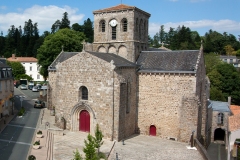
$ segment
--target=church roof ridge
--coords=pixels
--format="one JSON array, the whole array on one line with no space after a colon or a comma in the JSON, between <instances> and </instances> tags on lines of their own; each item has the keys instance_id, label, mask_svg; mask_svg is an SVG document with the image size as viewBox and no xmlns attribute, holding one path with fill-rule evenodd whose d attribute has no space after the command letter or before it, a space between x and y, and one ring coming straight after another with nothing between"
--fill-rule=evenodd
<instances>
[{"instance_id":1,"label":"church roof ridge","mask_svg":"<svg viewBox=\"0 0 240 160\"><path fill-rule=\"evenodd\" d=\"M96 13L108 12L115 11L127 10L130 9L137 10L143 12L149 16L151 15L151 14L140 9L134 6L130 6L125 4L121 4L111 7L97 10L93 11L94 15Z\"/></svg>"},{"instance_id":2,"label":"church roof ridge","mask_svg":"<svg viewBox=\"0 0 240 160\"><path fill-rule=\"evenodd\" d=\"M133 6L129 6L124 4L120 4L112 7L96 10L92 12L94 13L103 12L109 11L113 11L127 9L132 9L137 8Z\"/></svg>"}]
</instances>

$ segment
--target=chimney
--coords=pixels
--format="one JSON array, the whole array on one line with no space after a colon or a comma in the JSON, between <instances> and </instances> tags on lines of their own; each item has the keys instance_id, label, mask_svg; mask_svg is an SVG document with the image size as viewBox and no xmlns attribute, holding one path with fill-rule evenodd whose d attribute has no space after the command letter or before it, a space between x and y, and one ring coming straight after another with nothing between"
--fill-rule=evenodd
<instances>
[{"instance_id":1,"label":"chimney","mask_svg":"<svg viewBox=\"0 0 240 160\"><path fill-rule=\"evenodd\" d=\"M231 104L231 97L228 97L228 103L230 107Z\"/></svg>"},{"instance_id":2,"label":"chimney","mask_svg":"<svg viewBox=\"0 0 240 160\"><path fill-rule=\"evenodd\" d=\"M12 59L15 59L15 54L12 54Z\"/></svg>"}]
</instances>

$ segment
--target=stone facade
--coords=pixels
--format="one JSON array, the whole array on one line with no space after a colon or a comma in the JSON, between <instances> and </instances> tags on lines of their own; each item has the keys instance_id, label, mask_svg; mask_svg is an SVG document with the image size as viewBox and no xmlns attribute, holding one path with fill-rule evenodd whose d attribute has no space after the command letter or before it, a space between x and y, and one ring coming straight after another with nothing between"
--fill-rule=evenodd
<instances>
[{"instance_id":1,"label":"stone facade","mask_svg":"<svg viewBox=\"0 0 240 160\"><path fill-rule=\"evenodd\" d=\"M205 137L207 116L207 109L206 100L208 96L207 78L206 79L202 47L199 51L164 52L148 52L149 56L144 57L144 50L148 50L148 19L151 15L135 7L120 5L111 8L94 11L94 44L85 44L83 52L63 52L57 57L49 68L49 79L48 104L50 108L54 107L56 112L55 118L57 126L60 126L62 117L66 120L66 129L74 131L81 131L81 115L82 111L88 111L90 119L90 133L93 134L97 123L106 138L119 141L137 133L149 135L151 126L156 127L156 136L169 139L173 139L184 142L188 142L193 130L198 139ZM163 54L170 65L178 61L180 62L175 65L169 67L179 67L179 68L167 70L161 68L163 63L158 64L159 61L153 62L157 58L162 61L166 61L159 56ZM113 18L117 21L116 34L116 39L112 39L112 27L110 23ZM83 100L82 96L83 92L81 87L86 87L88 92L88 98ZM127 32L123 31L123 19L127 21ZM147 71L142 68L146 63ZM102 24L106 25L102 29Z\"/></svg>"},{"instance_id":2,"label":"stone facade","mask_svg":"<svg viewBox=\"0 0 240 160\"><path fill-rule=\"evenodd\" d=\"M60 126L62 116L66 121L66 129L74 131L79 131L79 115L82 110L87 110L90 114L90 126L96 126L98 123L105 137L106 138L121 139L129 136L135 133L136 121L136 79L135 68L120 68L112 70L111 68L111 64L106 62L91 55L86 52L82 52L63 62L57 65L57 71L49 71L49 105L55 107L56 114L55 116L56 124ZM89 94L89 100L83 100L80 98L79 89L82 86L87 87ZM120 97L120 90L121 84L126 84L128 88L123 93L129 96L125 98ZM125 112L126 105L128 105L129 109L128 113L124 114ZM90 133L94 133L94 127L91 127ZM121 130L117 129L121 127ZM120 116L124 115L124 117Z\"/></svg>"}]
</instances>

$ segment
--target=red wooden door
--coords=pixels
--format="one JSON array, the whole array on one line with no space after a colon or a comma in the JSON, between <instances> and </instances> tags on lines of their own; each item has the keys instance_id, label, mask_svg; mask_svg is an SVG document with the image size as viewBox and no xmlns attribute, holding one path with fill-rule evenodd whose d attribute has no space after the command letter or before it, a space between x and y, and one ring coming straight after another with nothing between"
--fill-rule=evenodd
<instances>
[{"instance_id":1,"label":"red wooden door","mask_svg":"<svg viewBox=\"0 0 240 160\"><path fill-rule=\"evenodd\" d=\"M152 126L151 124L149 134L152 136L156 136L156 128L153 124Z\"/></svg>"},{"instance_id":2,"label":"red wooden door","mask_svg":"<svg viewBox=\"0 0 240 160\"><path fill-rule=\"evenodd\" d=\"M85 132L90 132L90 116L88 112L89 111L84 110L80 112L80 116L79 121L80 119L79 126L79 130Z\"/></svg>"}]
</instances>

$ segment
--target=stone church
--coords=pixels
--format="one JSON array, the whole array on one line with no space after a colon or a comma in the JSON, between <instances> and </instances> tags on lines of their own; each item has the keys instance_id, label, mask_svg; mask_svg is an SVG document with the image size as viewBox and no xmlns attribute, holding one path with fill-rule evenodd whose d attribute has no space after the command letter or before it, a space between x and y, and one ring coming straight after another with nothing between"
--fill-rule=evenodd
<instances>
[{"instance_id":1,"label":"stone church","mask_svg":"<svg viewBox=\"0 0 240 160\"><path fill-rule=\"evenodd\" d=\"M150 14L136 7L122 4L116 6L100 10L94 11L94 42L91 44L84 44L82 51L76 52L66 52L62 51L49 67L49 73L48 108L55 108L55 120L57 125L61 125L61 120L64 119L66 123L66 129L73 131L94 133L97 123L106 138L119 141L128 137L134 134L141 134L153 136L185 142L188 142L193 131L196 138L205 137L206 133L205 125L207 116L206 105L208 95L207 78L206 78L202 47L198 50L187 50L173 51L161 49L148 48L148 29Z\"/></svg>"}]
</instances>

